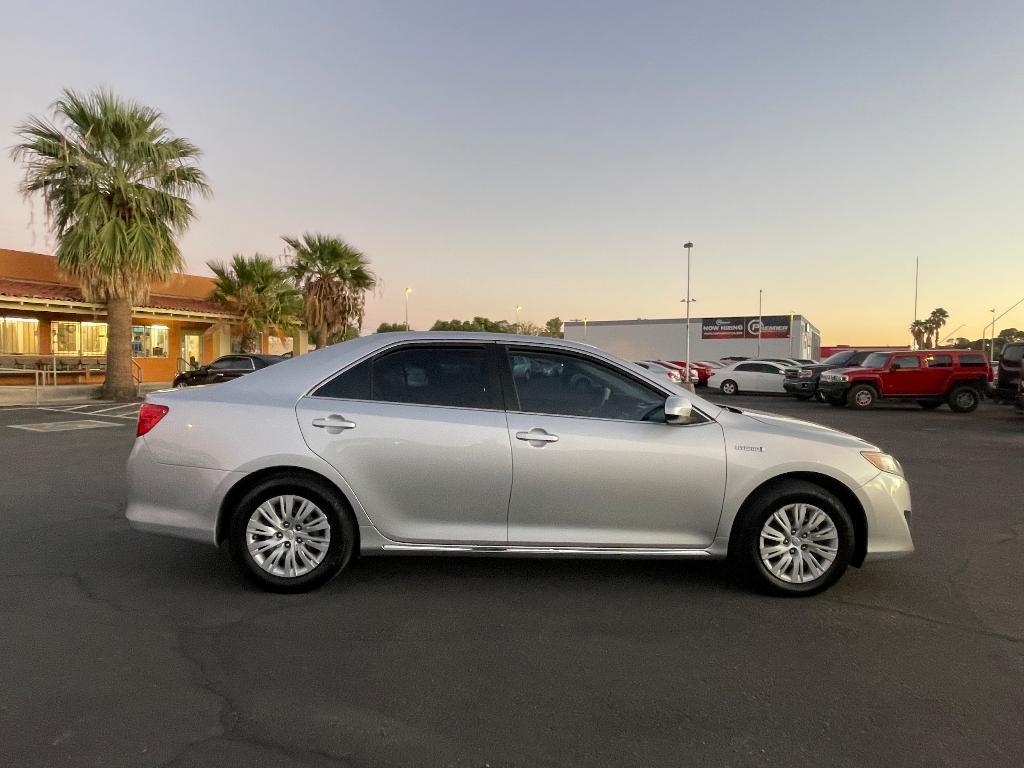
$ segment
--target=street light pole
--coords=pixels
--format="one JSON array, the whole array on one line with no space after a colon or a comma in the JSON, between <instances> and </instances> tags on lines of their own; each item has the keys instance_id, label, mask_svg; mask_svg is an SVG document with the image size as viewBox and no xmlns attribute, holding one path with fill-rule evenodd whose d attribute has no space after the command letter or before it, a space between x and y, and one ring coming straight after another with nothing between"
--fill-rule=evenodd
<instances>
[{"instance_id":1,"label":"street light pole","mask_svg":"<svg viewBox=\"0 0 1024 768\"><path fill-rule=\"evenodd\" d=\"M523 308L522 305L516 305L515 309L516 313L516 332L519 333L520 331L520 325L519 321L520 313Z\"/></svg>"},{"instance_id":2,"label":"street light pole","mask_svg":"<svg viewBox=\"0 0 1024 768\"><path fill-rule=\"evenodd\" d=\"M763 289L759 289L759 305L758 324L757 347L756 357L760 359L761 351L761 337L763 320L762 313Z\"/></svg>"},{"instance_id":3,"label":"street light pole","mask_svg":"<svg viewBox=\"0 0 1024 768\"><path fill-rule=\"evenodd\" d=\"M411 287L407 287L404 292L405 294L405 330L407 331L411 330L409 323L409 296L413 291Z\"/></svg>"},{"instance_id":4,"label":"street light pole","mask_svg":"<svg viewBox=\"0 0 1024 768\"><path fill-rule=\"evenodd\" d=\"M693 386L690 381L691 375L691 348L690 343L691 331L690 327L691 311L691 259L693 243L689 241L684 244L687 254L686 308L686 337L685 352L686 374L686 387L693 392Z\"/></svg>"}]
</instances>

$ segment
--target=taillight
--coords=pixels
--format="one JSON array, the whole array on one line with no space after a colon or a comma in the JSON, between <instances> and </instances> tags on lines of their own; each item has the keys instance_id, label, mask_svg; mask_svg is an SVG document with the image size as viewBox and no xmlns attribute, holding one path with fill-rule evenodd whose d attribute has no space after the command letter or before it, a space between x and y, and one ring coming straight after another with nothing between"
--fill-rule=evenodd
<instances>
[{"instance_id":1,"label":"taillight","mask_svg":"<svg viewBox=\"0 0 1024 768\"><path fill-rule=\"evenodd\" d=\"M136 436L142 436L149 432L169 411L168 406L150 403L143 403L140 408L138 417L137 430Z\"/></svg>"},{"instance_id":2,"label":"taillight","mask_svg":"<svg viewBox=\"0 0 1024 768\"><path fill-rule=\"evenodd\" d=\"M673 381L677 383L681 383L682 378L679 372L672 370L668 370L668 377Z\"/></svg>"}]
</instances>

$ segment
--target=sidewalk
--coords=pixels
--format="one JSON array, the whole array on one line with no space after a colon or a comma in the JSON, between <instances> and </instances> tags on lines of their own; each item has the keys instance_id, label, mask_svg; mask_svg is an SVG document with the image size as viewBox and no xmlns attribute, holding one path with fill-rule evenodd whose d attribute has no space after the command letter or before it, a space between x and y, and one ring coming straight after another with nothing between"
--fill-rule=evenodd
<instances>
[{"instance_id":1,"label":"sidewalk","mask_svg":"<svg viewBox=\"0 0 1024 768\"><path fill-rule=\"evenodd\" d=\"M59 385L57 386L46 386L37 388L32 386L0 386L0 406L13 405L25 405L67 403L79 403L94 399L98 400L100 395L100 385ZM171 387L170 382L151 382L140 385L140 393L143 397L149 392Z\"/></svg>"}]
</instances>

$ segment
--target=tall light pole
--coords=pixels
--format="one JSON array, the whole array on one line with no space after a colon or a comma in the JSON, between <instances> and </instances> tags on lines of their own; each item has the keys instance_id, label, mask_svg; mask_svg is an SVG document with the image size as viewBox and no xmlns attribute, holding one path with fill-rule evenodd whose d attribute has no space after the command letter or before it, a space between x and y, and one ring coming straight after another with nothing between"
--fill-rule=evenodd
<instances>
[{"instance_id":1,"label":"tall light pole","mask_svg":"<svg viewBox=\"0 0 1024 768\"><path fill-rule=\"evenodd\" d=\"M519 321L520 313L524 306L517 304L515 308L516 316L516 332L519 333L520 331L520 323Z\"/></svg>"},{"instance_id":2,"label":"tall light pole","mask_svg":"<svg viewBox=\"0 0 1024 768\"><path fill-rule=\"evenodd\" d=\"M409 323L409 297L413 290L411 287L407 287L404 292L405 298L405 330L407 331L411 330Z\"/></svg>"},{"instance_id":3,"label":"tall light pole","mask_svg":"<svg viewBox=\"0 0 1024 768\"><path fill-rule=\"evenodd\" d=\"M761 340L763 320L762 314L763 296L763 289L759 289L759 300L758 323L757 346L756 358L760 358L761 350Z\"/></svg>"},{"instance_id":4,"label":"tall light pole","mask_svg":"<svg viewBox=\"0 0 1024 768\"><path fill-rule=\"evenodd\" d=\"M689 241L682 246L686 249L687 255L686 307L686 337L685 352L686 374L686 387L693 392L693 386L690 380L691 361L690 330L691 304L691 259L693 243Z\"/></svg>"}]
</instances>

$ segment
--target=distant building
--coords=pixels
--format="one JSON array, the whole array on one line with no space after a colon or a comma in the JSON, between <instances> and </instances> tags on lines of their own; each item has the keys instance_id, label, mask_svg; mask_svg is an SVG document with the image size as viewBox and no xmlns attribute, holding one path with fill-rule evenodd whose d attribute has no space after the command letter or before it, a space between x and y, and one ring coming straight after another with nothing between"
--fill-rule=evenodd
<instances>
[{"instance_id":1,"label":"distant building","mask_svg":"<svg viewBox=\"0 0 1024 768\"><path fill-rule=\"evenodd\" d=\"M61 384L103 382L107 338L106 307L101 303L86 301L77 284L60 275L53 255L0 249L0 367L4 372L0 384L33 384L35 371L48 371ZM219 356L238 351L241 318L209 299L214 284L211 277L177 274L162 283L153 284L146 304L133 308L132 347L134 375L146 382L170 382L177 373L191 365L208 363ZM261 349L268 354L293 349L297 354L305 350L305 330L297 330L293 340L281 340L264 335Z\"/></svg>"},{"instance_id":2,"label":"distant building","mask_svg":"<svg viewBox=\"0 0 1024 768\"><path fill-rule=\"evenodd\" d=\"M695 318L690 319L690 346L693 361L714 360L727 356L806 358L818 360L821 348L821 332L801 314L787 315L740 316ZM590 344L629 360L657 359L664 360L684 360L686 345L686 318L584 321L569 321L564 324L564 338Z\"/></svg>"}]
</instances>

